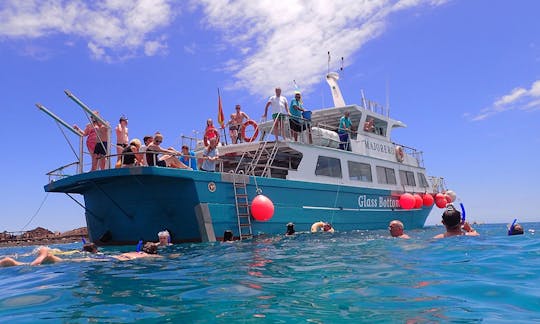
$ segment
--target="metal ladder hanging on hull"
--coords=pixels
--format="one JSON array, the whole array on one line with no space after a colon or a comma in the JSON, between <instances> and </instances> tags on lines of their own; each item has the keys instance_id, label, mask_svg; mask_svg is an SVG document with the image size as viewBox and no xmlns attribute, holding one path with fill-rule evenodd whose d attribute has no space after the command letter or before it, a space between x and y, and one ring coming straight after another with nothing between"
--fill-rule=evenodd
<instances>
[{"instance_id":1,"label":"metal ladder hanging on hull","mask_svg":"<svg viewBox=\"0 0 540 324\"><path fill-rule=\"evenodd\" d=\"M233 186L238 224L239 239L241 240L245 239L252 238L253 234L252 232L251 217L249 208L249 204L246 185L246 179L249 179L241 171L238 174L234 173L233 176Z\"/></svg>"}]
</instances>

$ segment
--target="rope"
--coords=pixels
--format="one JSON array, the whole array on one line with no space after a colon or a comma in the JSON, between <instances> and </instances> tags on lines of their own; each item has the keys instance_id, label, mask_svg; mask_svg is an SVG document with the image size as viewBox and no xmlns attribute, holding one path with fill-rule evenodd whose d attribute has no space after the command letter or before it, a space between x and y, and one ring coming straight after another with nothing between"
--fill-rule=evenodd
<instances>
[{"instance_id":1,"label":"rope","mask_svg":"<svg viewBox=\"0 0 540 324\"><path fill-rule=\"evenodd\" d=\"M61 132L68 143L69 146L77 159L78 160L79 158L73 147L71 143L67 137L64 131L60 125L60 124L57 120L56 123Z\"/></svg>"},{"instance_id":2,"label":"rope","mask_svg":"<svg viewBox=\"0 0 540 324\"><path fill-rule=\"evenodd\" d=\"M337 184L338 188L337 188L335 200L333 208L332 215L330 223L333 223L333 221L335 213L337 207L337 203L340 190L341 186L340 181L338 178L338 182Z\"/></svg>"},{"instance_id":3,"label":"rope","mask_svg":"<svg viewBox=\"0 0 540 324\"><path fill-rule=\"evenodd\" d=\"M44 198L36 212L34 214L28 222L22 227L20 231L24 231L26 228L33 220L37 215L41 209L45 202L49 194L49 192L47 192Z\"/></svg>"}]
</instances>

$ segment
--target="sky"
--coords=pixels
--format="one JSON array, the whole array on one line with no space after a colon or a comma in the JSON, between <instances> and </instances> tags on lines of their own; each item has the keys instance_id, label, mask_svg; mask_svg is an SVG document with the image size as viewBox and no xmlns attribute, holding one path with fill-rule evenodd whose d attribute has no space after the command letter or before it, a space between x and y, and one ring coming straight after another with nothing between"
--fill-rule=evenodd
<instances>
[{"instance_id":1,"label":"sky","mask_svg":"<svg viewBox=\"0 0 540 324\"><path fill-rule=\"evenodd\" d=\"M540 2L533 0L507 1L479 0L379 0L259 1L83 0L1 0L0 5L0 108L4 122L0 135L8 142L1 160L0 231L18 231L42 226L55 231L63 231L85 225L84 210L64 194L46 194L42 188L48 182L47 172L77 160L66 139L77 149L77 138L69 133L65 137L54 121L36 108L35 104L40 103L69 123L83 127L87 122L85 113L62 92L68 89L115 126L121 114L128 116L130 139L161 131L165 146L180 146L183 136L201 135L207 118L217 118L217 91L219 87L226 117L238 102L255 121L261 118L267 99L279 85L290 100L295 81L303 93L304 105L312 110L333 105L325 80L330 52L330 70L340 70L340 86L347 104L361 103L361 91L370 99L390 106L390 115L409 126L392 133L394 141L422 151L427 174L444 177L447 187L456 192L466 209L468 220L489 223L531 222L540 220L534 187L540 183L538 167L540 134ZM440 223L441 210L435 207L426 224Z\"/></svg>"}]
</instances>

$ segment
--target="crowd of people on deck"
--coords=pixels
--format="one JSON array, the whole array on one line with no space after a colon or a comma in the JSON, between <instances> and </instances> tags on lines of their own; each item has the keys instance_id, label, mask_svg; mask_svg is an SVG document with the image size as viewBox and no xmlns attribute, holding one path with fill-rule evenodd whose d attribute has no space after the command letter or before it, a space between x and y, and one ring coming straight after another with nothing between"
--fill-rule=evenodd
<instances>
[{"instance_id":1,"label":"crowd of people on deck","mask_svg":"<svg viewBox=\"0 0 540 324\"><path fill-rule=\"evenodd\" d=\"M163 135L159 132L144 137L143 142L136 138L129 140L128 121L127 116L120 116L118 124L115 128L116 140L115 148L116 152L116 167L155 166L195 170L214 171L216 162L219 158L218 146L222 143L219 129L214 126L212 118L207 120L203 138L204 148L202 159L196 159L194 153L189 147L182 145L182 150L178 151L172 147L164 148L160 145L163 141ZM274 121L273 132L276 140L281 137L298 141L299 135L307 130L308 142L312 144L310 112L303 105L302 94L298 91L294 91L294 98L289 104L280 87L275 87L275 94L269 97L264 108L263 121L267 118L269 107ZM89 122L83 130L76 125L72 126L86 138L86 146L91 157L91 171L107 169L106 163L109 156L108 147L108 136L110 125L100 115L96 109L89 118ZM245 134L246 123L253 121L242 109L240 104L236 104L234 113L230 114L230 118L226 124L232 145L255 139L247 138ZM340 140L339 149L350 150L350 135L354 132L348 110L344 112L336 129ZM371 117L364 125L365 132L374 132L374 121ZM288 119L288 125L284 124Z\"/></svg>"}]
</instances>

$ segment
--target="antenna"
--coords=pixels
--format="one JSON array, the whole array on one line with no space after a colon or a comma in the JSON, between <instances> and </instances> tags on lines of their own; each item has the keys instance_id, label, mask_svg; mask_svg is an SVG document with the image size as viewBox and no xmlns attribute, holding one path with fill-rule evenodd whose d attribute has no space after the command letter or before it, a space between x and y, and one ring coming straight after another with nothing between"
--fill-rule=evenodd
<instances>
[{"instance_id":1,"label":"antenna","mask_svg":"<svg viewBox=\"0 0 540 324\"><path fill-rule=\"evenodd\" d=\"M387 78L386 83L386 108L387 116L389 119L390 115L390 108L389 89L389 81Z\"/></svg>"},{"instance_id":2,"label":"antenna","mask_svg":"<svg viewBox=\"0 0 540 324\"><path fill-rule=\"evenodd\" d=\"M341 66L340 71L343 71L344 63L344 59L345 58L341 57Z\"/></svg>"},{"instance_id":3,"label":"antenna","mask_svg":"<svg viewBox=\"0 0 540 324\"><path fill-rule=\"evenodd\" d=\"M330 71L330 62L331 60L330 51L328 51L328 67L327 74L331 73L330 72L329 69Z\"/></svg>"}]
</instances>

